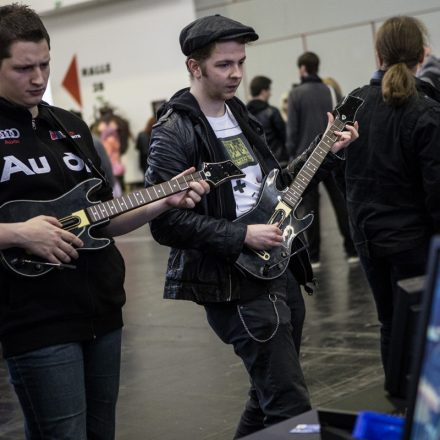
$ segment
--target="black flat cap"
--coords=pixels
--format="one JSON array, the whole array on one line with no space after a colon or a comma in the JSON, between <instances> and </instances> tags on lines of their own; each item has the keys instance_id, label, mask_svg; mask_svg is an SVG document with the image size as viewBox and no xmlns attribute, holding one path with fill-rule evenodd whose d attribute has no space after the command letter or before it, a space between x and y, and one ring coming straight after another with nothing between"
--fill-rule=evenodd
<instances>
[{"instance_id":1,"label":"black flat cap","mask_svg":"<svg viewBox=\"0 0 440 440\"><path fill-rule=\"evenodd\" d=\"M251 41L256 41L259 37L253 28L245 25L237 21L218 15L213 15L200 18L187 25L181 32L179 39L182 51L186 56L203 47L215 41L224 41L231 40L242 37L246 37Z\"/></svg>"}]
</instances>

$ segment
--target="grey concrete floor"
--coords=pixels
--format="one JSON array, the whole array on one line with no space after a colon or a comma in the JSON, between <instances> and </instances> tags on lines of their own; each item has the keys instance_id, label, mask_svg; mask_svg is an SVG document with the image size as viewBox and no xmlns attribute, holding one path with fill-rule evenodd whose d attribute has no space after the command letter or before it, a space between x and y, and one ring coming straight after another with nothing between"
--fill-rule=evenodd
<instances>
[{"instance_id":1,"label":"grey concrete floor","mask_svg":"<svg viewBox=\"0 0 440 440\"><path fill-rule=\"evenodd\" d=\"M203 309L190 302L162 300L162 290L168 250L153 241L146 227L116 241L125 258L127 268L126 281L127 303L124 309L125 320L121 382L117 416L117 440L147 440L222 440L231 439L246 399L248 380L243 366L230 347L223 344L207 325ZM301 361L314 406L334 407L345 400L344 409L369 409L380 408L381 402L367 392L373 387L380 388L383 380L379 351L379 332L374 305L362 271L358 265L350 266L346 263L341 240L328 199L324 193L322 200L322 266L318 273L319 285L317 292L312 296L305 295L307 311L301 355ZM20 440L24 438L20 409L8 382L5 364L0 360L0 440ZM356 397L363 390L370 395L370 400Z\"/></svg>"}]
</instances>

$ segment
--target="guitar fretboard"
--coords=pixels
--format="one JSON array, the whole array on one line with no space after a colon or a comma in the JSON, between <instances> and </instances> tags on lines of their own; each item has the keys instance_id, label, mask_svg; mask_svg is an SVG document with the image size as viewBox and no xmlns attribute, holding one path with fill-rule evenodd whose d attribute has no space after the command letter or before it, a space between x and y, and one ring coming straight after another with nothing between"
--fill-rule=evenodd
<instances>
[{"instance_id":1,"label":"guitar fretboard","mask_svg":"<svg viewBox=\"0 0 440 440\"><path fill-rule=\"evenodd\" d=\"M342 131L345 125L345 123L336 118L331 126L324 134L322 138L309 157L281 199L291 207L295 207L313 177L333 145L337 141L337 136L333 133L336 131Z\"/></svg>"},{"instance_id":2,"label":"guitar fretboard","mask_svg":"<svg viewBox=\"0 0 440 440\"><path fill-rule=\"evenodd\" d=\"M203 170L195 173L187 175L159 184L144 189L140 189L111 200L93 205L86 208L87 214L92 224L112 218L123 213L171 195L189 189L189 182L204 180L206 179Z\"/></svg>"}]
</instances>

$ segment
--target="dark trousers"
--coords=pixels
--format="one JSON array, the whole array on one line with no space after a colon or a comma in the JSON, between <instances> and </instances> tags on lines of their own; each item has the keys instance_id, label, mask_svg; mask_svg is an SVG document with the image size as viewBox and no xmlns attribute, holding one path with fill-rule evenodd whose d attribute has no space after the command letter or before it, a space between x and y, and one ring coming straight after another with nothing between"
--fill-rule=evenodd
<instances>
[{"instance_id":1,"label":"dark trousers","mask_svg":"<svg viewBox=\"0 0 440 440\"><path fill-rule=\"evenodd\" d=\"M353 243L350 232L346 204L343 195L339 189L332 174L329 174L322 182L326 189L333 207L336 217L338 227L343 239L344 248L347 256L352 256L356 255L356 250ZM305 195L300 206L299 215L301 217L311 212L315 213L313 222L306 231L306 236L309 246L309 253L311 261L318 261L320 257L320 244L321 240L320 231L320 201L319 186L315 186Z\"/></svg>"},{"instance_id":2,"label":"dark trousers","mask_svg":"<svg viewBox=\"0 0 440 440\"><path fill-rule=\"evenodd\" d=\"M424 244L413 249L402 252L380 257L376 256L372 256L370 251L363 245L357 247L361 263L374 296L379 321L381 325L381 355L386 378L387 376L387 366L390 347L393 316L396 297L398 290L397 282L402 279L423 275L426 269L428 250L428 245Z\"/></svg>"},{"instance_id":3,"label":"dark trousers","mask_svg":"<svg viewBox=\"0 0 440 440\"><path fill-rule=\"evenodd\" d=\"M298 285L289 273L288 290L281 291L276 288L242 304L232 304L206 305L207 318L210 325L223 342L233 345L235 353L241 358L249 374L251 384L249 398L234 437L239 438L304 412L310 409L309 396L300 365L298 356L305 313L304 301Z\"/></svg>"}]
</instances>

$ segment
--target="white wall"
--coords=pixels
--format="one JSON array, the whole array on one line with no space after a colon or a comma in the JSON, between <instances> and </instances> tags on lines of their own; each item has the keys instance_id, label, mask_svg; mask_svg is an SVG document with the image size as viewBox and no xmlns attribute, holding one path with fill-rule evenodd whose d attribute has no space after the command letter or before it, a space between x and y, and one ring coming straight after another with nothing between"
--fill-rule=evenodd
<instances>
[{"instance_id":1,"label":"white wall","mask_svg":"<svg viewBox=\"0 0 440 440\"><path fill-rule=\"evenodd\" d=\"M52 92L55 104L67 108L78 108L71 96L61 85L72 58L76 53L80 75L82 68L111 64L111 72L92 76L80 76L80 81L84 116L88 123L92 121L94 107L99 106L99 97L118 108L120 112L131 121L135 132L144 127L146 121L150 116L150 101L169 97L171 92L189 83L184 65L184 58L179 49L178 38L181 28L194 18L194 8L191 0L132 0L113 3L67 14L42 17L51 37L51 76ZM95 92L92 85L102 81L105 90Z\"/></svg>"},{"instance_id":2,"label":"white wall","mask_svg":"<svg viewBox=\"0 0 440 440\"><path fill-rule=\"evenodd\" d=\"M412 15L422 20L428 28L435 53L440 54L440 2L436 0L371 0L367 1L353 0L195 0L196 12L198 17L218 13L237 20L254 27L260 36L258 41L249 45L247 53L246 74L238 93L243 100L248 98L247 85L254 75L264 75L270 77L273 81L272 87L273 91L272 104L279 105L282 94L288 91L293 83L298 82L298 73L296 62L298 56L306 50L315 51L321 59L320 76L333 76L340 84L344 93L368 82L372 72L376 69L373 38L374 32L386 18L396 15Z\"/></svg>"},{"instance_id":3,"label":"white wall","mask_svg":"<svg viewBox=\"0 0 440 440\"><path fill-rule=\"evenodd\" d=\"M147 120L152 115L150 101L169 98L174 91L188 85L188 77L178 42L179 33L184 26L196 17L192 0L127 0L115 2L99 2L94 6L89 4L86 8L70 10L68 14L59 13L43 15L43 20L51 37L51 84L54 104L67 109L82 110L86 123L91 123L102 99L117 108L117 112L130 121L133 135L143 129ZM83 107L79 108L75 101L61 84L74 54L77 58ZM126 178L128 182L143 180L137 165L136 153L131 150L125 160L127 168ZM83 68L104 65L111 64L111 72L99 75L87 76L80 75ZM102 82L104 90L94 92L94 84Z\"/></svg>"}]
</instances>

